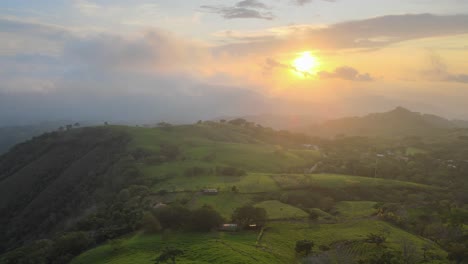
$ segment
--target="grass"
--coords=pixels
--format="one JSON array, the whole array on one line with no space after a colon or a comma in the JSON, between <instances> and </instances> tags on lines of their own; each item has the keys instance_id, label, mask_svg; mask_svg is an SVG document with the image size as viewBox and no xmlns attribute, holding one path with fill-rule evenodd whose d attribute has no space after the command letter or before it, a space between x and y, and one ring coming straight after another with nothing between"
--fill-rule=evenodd
<instances>
[{"instance_id":1,"label":"grass","mask_svg":"<svg viewBox=\"0 0 468 264\"><path fill-rule=\"evenodd\" d=\"M211 233L207 234L201 233L174 233L167 235L144 235L138 234L123 240L117 251L111 244L106 244L86 252L74 259L70 264L82 264L105 263L122 264L126 263L141 264L147 264L154 263L154 260L165 247L172 247L180 249L184 251L184 255L176 259L178 264L197 264L220 263L232 264L243 263L284 263L281 259L277 259L272 255L255 246L257 232L242 232L240 233Z\"/></svg>"},{"instance_id":2,"label":"grass","mask_svg":"<svg viewBox=\"0 0 468 264\"><path fill-rule=\"evenodd\" d=\"M244 133L241 128L222 126L215 128L198 125L194 126L178 126L165 129L159 128L120 128L127 130L132 136L131 148L141 148L158 153L161 143L177 145L183 155L176 161L157 165L139 164L140 169L146 177L157 182L153 187L152 191L168 190L175 197L187 197L187 207L194 209L209 204L228 221L235 209L247 204L253 204L259 193L274 193L312 187L332 189L342 189L350 187L370 188L383 186L398 189L412 188L421 190L437 188L421 184L384 179L332 174L277 174L286 168L314 164L321 153L313 150L287 149L257 140L252 136ZM410 241L416 245L418 249L431 242L384 222L369 218L375 211L373 201L343 201L336 204L335 209L338 213L336 217L317 208L309 208L308 211L318 213L319 218L332 220L326 224L307 221L308 213L296 207L274 200L260 201L253 205L266 209L270 221L260 243L256 245L258 232L219 233L192 233L170 232L154 235L136 234L123 238L121 244L113 243L104 244L84 253L73 260L71 264L116 263L150 264L167 245L184 250L184 255L177 259L178 264L196 264L219 263L227 264L242 263L269 263L273 264L288 263L297 263L294 247L297 240L310 239L315 243L314 251L318 251L318 245L329 245L342 241L357 241L359 245L354 250L365 255L375 249L373 245L363 242L369 233L384 233L388 236L386 246L399 250L403 241ZM214 175L208 172L216 166L232 166L248 170L248 175L239 177L223 177ZM208 173L198 176L190 177L184 176L184 170L195 166L206 168ZM204 188L219 188L219 195L203 195L197 192ZM446 253L435 245L434 254L445 257ZM231 192L232 186L237 186L239 193Z\"/></svg>"},{"instance_id":3,"label":"grass","mask_svg":"<svg viewBox=\"0 0 468 264\"><path fill-rule=\"evenodd\" d=\"M180 264L204 264L211 263L236 264L241 263L245 264L264 263L278 264L283 263L296 263L294 248L296 241L303 239L310 239L315 243L314 251L318 252L318 245L329 245L338 241L361 241L360 249L371 253L373 245L362 242L369 233L388 233L386 246L400 251L402 241L410 241L419 249L430 241L404 231L382 221L370 220L352 221L347 223L312 225L305 222L270 222L265 232L258 248L255 243L258 234L254 232L224 233L173 233L153 235L144 235L138 234L125 238L117 249L110 244L105 244L84 253L74 259L70 264L85 264L104 263L121 264L125 263L144 264L149 264L166 246L178 248L184 250L184 255L176 261ZM446 253L434 244L434 254L445 257Z\"/></svg>"},{"instance_id":4,"label":"grass","mask_svg":"<svg viewBox=\"0 0 468 264\"><path fill-rule=\"evenodd\" d=\"M188 126L175 126L167 129L159 128L121 127L118 129L123 129L131 135L133 139L130 144L130 148L141 148L158 153L161 144L163 143L175 145L179 147L185 160L190 162L210 164L212 166L232 166L255 172L278 172L290 167L299 166L303 166L314 163L321 156L318 151L295 149L285 150L281 147L265 143L255 139L240 128L232 126L206 127L202 125ZM184 166L184 162L173 162L174 164L159 168L161 166L153 166L153 168L145 169L149 176L163 173L168 171L173 172L182 172L176 168ZM209 162L205 162L207 157L210 157Z\"/></svg>"},{"instance_id":5,"label":"grass","mask_svg":"<svg viewBox=\"0 0 468 264\"><path fill-rule=\"evenodd\" d=\"M426 154L427 152L428 151L419 148L413 147L407 147L405 153L409 156L413 156L419 154Z\"/></svg>"},{"instance_id":6,"label":"grass","mask_svg":"<svg viewBox=\"0 0 468 264\"><path fill-rule=\"evenodd\" d=\"M419 250L425 243L431 243L430 241L404 231L385 222L373 220L364 220L362 221L352 221L344 223L334 224L330 224L310 225L306 223L296 222L274 222L269 224L270 228L268 228L263 237L262 244L266 249L274 252L277 257L283 259L289 259L288 263L294 263L295 259L291 252L294 248L296 240L308 239L313 241L315 245L314 251L317 251L318 245L329 245L338 241L362 241L370 233L388 233L386 246L397 250L401 250L401 242L405 240L414 243ZM436 248L434 253L442 257L446 257L446 253L434 244Z\"/></svg>"},{"instance_id":7,"label":"grass","mask_svg":"<svg viewBox=\"0 0 468 264\"><path fill-rule=\"evenodd\" d=\"M296 207L286 204L280 202L276 200L271 200L269 201L265 201L258 203L253 206L257 207L264 208L267 213L268 219L272 220L285 219L302 219L308 217L308 213Z\"/></svg>"},{"instance_id":8,"label":"grass","mask_svg":"<svg viewBox=\"0 0 468 264\"><path fill-rule=\"evenodd\" d=\"M356 218L368 217L376 213L376 209L372 208L376 203L377 202L369 201L341 201L343 202L339 202L334 206L337 211L340 217L341 217L349 219Z\"/></svg>"},{"instance_id":9,"label":"grass","mask_svg":"<svg viewBox=\"0 0 468 264\"><path fill-rule=\"evenodd\" d=\"M205 175L191 177L175 175L159 177L159 176L153 178L166 179L158 184L152 189L155 191L163 190L172 191L198 191L204 188L217 188L222 192L231 192L233 186L236 186L240 193L254 193L276 191L280 189L270 175L259 173L250 173L245 176L227 176Z\"/></svg>"},{"instance_id":10,"label":"grass","mask_svg":"<svg viewBox=\"0 0 468 264\"><path fill-rule=\"evenodd\" d=\"M429 189L434 187L422 184L400 181L356 176L332 174L310 174L306 175L300 174L278 174L273 176L273 178L282 189L294 189L308 187L337 188L354 187L352 186L369 187L383 186L397 188L401 187L410 188Z\"/></svg>"},{"instance_id":11,"label":"grass","mask_svg":"<svg viewBox=\"0 0 468 264\"><path fill-rule=\"evenodd\" d=\"M217 211L228 221L231 217L233 212L236 208L244 206L244 205L252 203L251 199L251 195L245 194L237 194L230 192L220 193L217 195L207 195L197 194L194 200L189 205L190 208L193 209L199 208L206 204L212 207Z\"/></svg>"}]
</instances>

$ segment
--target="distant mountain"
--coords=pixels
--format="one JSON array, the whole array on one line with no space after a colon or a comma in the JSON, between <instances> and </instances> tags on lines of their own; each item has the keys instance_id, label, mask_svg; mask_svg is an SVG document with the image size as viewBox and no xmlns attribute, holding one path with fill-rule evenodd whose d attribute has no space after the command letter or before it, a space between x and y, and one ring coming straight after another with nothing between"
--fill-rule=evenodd
<instances>
[{"instance_id":1,"label":"distant mountain","mask_svg":"<svg viewBox=\"0 0 468 264\"><path fill-rule=\"evenodd\" d=\"M352 136L382 136L389 137L412 136L427 136L434 135L455 128L464 128L468 127L468 121L450 120L436 115L428 114L423 114L418 112L414 112L402 107L398 107L388 112L371 114L361 117L350 117L332 120L327 121L319 125L312 126L302 130L309 134L320 136L332 137L340 134Z\"/></svg>"}]
</instances>

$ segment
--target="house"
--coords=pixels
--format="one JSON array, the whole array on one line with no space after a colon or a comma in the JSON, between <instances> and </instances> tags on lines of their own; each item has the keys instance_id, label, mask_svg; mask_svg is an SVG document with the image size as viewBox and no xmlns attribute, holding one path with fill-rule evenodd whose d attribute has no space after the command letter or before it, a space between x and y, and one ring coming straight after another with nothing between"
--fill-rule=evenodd
<instances>
[{"instance_id":1,"label":"house","mask_svg":"<svg viewBox=\"0 0 468 264\"><path fill-rule=\"evenodd\" d=\"M221 226L219 229L220 231L233 232L238 231L239 229L238 225L236 224L231 223L227 223L222 225Z\"/></svg>"},{"instance_id":2,"label":"house","mask_svg":"<svg viewBox=\"0 0 468 264\"><path fill-rule=\"evenodd\" d=\"M156 209L162 208L167 206L167 204L160 202L156 204L152 207Z\"/></svg>"},{"instance_id":3,"label":"house","mask_svg":"<svg viewBox=\"0 0 468 264\"><path fill-rule=\"evenodd\" d=\"M203 189L202 192L203 194L210 195L216 195L218 194L218 190L216 189Z\"/></svg>"}]
</instances>

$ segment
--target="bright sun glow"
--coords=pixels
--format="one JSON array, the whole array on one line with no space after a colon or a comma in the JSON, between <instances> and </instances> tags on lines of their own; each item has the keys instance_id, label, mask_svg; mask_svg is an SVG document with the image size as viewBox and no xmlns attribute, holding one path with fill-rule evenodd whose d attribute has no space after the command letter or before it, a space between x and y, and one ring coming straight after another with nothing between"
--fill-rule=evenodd
<instances>
[{"instance_id":1,"label":"bright sun glow","mask_svg":"<svg viewBox=\"0 0 468 264\"><path fill-rule=\"evenodd\" d=\"M296 72L301 73L305 75L310 75L315 74L320 63L319 62L317 58L313 56L310 52L303 52L294 60L292 64Z\"/></svg>"}]
</instances>

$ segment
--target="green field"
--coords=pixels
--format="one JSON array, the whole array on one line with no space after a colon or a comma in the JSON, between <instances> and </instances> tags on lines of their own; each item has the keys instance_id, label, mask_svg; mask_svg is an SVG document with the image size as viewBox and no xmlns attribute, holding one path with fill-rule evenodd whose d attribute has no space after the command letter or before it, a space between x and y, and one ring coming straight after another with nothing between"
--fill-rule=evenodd
<instances>
[{"instance_id":1,"label":"green field","mask_svg":"<svg viewBox=\"0 0 468 264\"><path fill-rule=\"evenodd\" d=\"M231 217L233 212L236 208L241 207L247 204L252 204L251 195L245 194L238 194L230 192L220 193L217 195L210 195L196 194L193 200L188 206L192 209L200 208L204 205L208 205L212 207L216 210L228 221Z\"/></svg>"},{"instance_id":2,"label":"green field","mask_svg":"<svg viewBox=\"0 0 468 264\"><path fill-rule=\"evenodd\" d=\"M177 263L186 264L198 264L221 263L235 264L242 263L284 263L280 259L276 259L275 256L256 247L257 232L243 232L241 233L183 233L177 233L162 235L135 235L129 238L123 239L121 244L116 251L110 244L106 244L86 252L73 260L70 264L84 264L105 263L126 264L130 263L139 264L148 264L153 263L159 252L166 247L175 247L184 250L184 255L177 259Z\"/></svg>"},{"instance_id":3,"label":"green field","mask_svg":"<svg viewBox=\"0 0 468 264\"><path fill-rule=\"evenodd\" d=\"M273 176L273 178L282 189L297 189L309 187L336 188L341 188L357 186L372 188L370 187L382 186L394 188L404 187L406 188L429 189L434 188L434 187L422 184L400 181L356 176L332 174L310 174L306 175L300 174L278 174Z\"/></svg>"},{"instance_id":4,"label":"green field","mask_svg":"<svg viewBox=\"0 0 468 264\"><path fill-rule=\"evenodd\" d=\"M151 151L157 152L160 148L160 144L164 143L178 146L185 157L185 161L192 162L203 165L205 158L210 157L210 164L213 166L218 165L239 167L249 171L260 172L275 172L290 167L312 164L320 157L320 153L317 151L298 149L289 149L285 150L283 147L255 140L234 126L221 126L215 129L201 125L195 126L179 126L166 129L129 127L120 127L131 135L133 139L129 148L142 148ZM150 176L155 176L163 174L167 172L182 172L181 167L190 166L186 164L177 162L173 164L166 165L166 168L155 168L144 170Z\"/></svg>"},{"instance_id":5,"label":"green field","mask_svg":"<svg viewBox=\"0 0 468 264\"><path fill-rule=\"evenodd\" d=\"M378 211L377 210L373 208L376 203L377 202L367 201L341 201L343 202L338 202L335 206L339 216L345 218L357 218L368 217L376 213Z\"/></svg>"},{"instance_id":6,"label":"green field","mask_svg":"<svg viewBox=\"0 0 468 264\"><path fill-rule=\"evenodd\" d=\"M253 206L263 208L267 211L268 219L272 220L285 219L303 219L308 217L308 213L296 207L286 204L280 202L275 200L271 200L269 201L265 201L258 203Z\"/></svg>"},{"instance_id":7,"label":"green field","mask_svg":"<svg viewBox=\"0 0 468 264\"><path fill-rule=\"evenodd\" d=\"M122 243L108 243L97 247L84 253L73 260L71 264L116 263L114 264L133 263L137 264L152 263L161 250L168 246L184 250L184 255L177 259L177 263L187 264L224 263L267 263L272 264L297 263L298 259L294 249L296 241L304 239L312 240L315 244L314 252L319 252L318 246L323 245L332 247L338 243L348 243L351 253L363 256L380 249L364 241L370 233L387 235L385 246L399 251L403 242L408 241L413 244L420 250L423 245L431 244L434 248L433 254L445 259L446 253L430 241L412 234L375 218L374 201L338 201L332 209L326 212L318 208L299 208L276 200L282 194L310 188L333 190L344 190L351 187L358 187L366 190L378 187L418 190L431 190L437 188L427 185L401 181L336 174L287 174L281 172L288 168L298 166L308 166L315 163L320 156L320 152L301 149L287 148L263 142L243 133L237 128L227 126L214 129L200 125L194 126L180 126L163 129L133 128L125 128L133 137L130 148L140 148L158 153L161 143L177 145L181 152L181 157L174 161L153 165L142 162L137 165L147 179L155 181L151 189L155 194L163 190L168 192L165 197L184 198L189 209L194 209L209 205L221 214L228 223L235 208L247 205L252 205L266 209L268 220L261 241L257 241L259 231L227 233L218 232L200 233L165 231L161 234L153 235L136 234L121 239ZM246 176L220 176L213 173L215 166L231 166L248 171ZM196 176L185 176L184 171L194 167L204 168L206 172ZM216 195L204 195L199 191L205 188L216 188L220 192ZM309 212L314 212L320 216L317 221L308 221ZM232 191L233 185L238 189L238 193Z\"/></svg>"},{"instance_id":8,"label":"green field","mask_svg":"<svg viewBox=\"0 0 468 264\"><path fill-rule=\"evenodd\" d=\"M312 240L315 244L314 251L318 251L318 245L330 245L339 241L362 241L370 233L384 233L388 234L386 245L397 250L401 249L401 245L402 241L409 241L414 244L419 248L426 244L430 244L435 247L434 254L444 258L447 254L432 242L399 229L385 222L372 220L363 220L334 224L330 224L310 225L306 223L294 222L280 222L270 223L268 228L263 237L262 245L281 259L289 259L289 263L294 263L294 258L292 255L292 250L297 240L306 239Z\"/></svg>"},{"instance_id":9,"label":"green field","mask_svg":"<svg viewBox=\"0 0 468 264\"><path fill-rule=\"evenodd\" d=\"M182 264L193 263L201 264L210 263L273 263L296 263L294 248L295 242L302 239L311 239L315 244L314 251L318 251L318 245L329 245L337 241L357 241L360 248L371 249L376 246L361 241L370 233L387 233L388 237L386 245L391 248L400 249L402 241L409 241L419 248L431 242L394 227L384 222L371 220L362 220L364 221L333 224L310 225L306 222L275 222L269 223L258 248L256 244L257 232L223 233L173 233L161 235L142 235L138 234L121 240L122 244L114 251L116 247L106 244L86 252L73 260L71 264L84 264L105 263L122 264L126 263L145 264L150 264L162 249L168 246L179 248L184 251L184 256L180 257L177 262ZM444 258L446 253L434 245L433 253Z\"/></svg>"},{"instance_id":10,"label":"green field","mask_svg":"<svg viewBox=\"0 0 468 264\"><path fill-rule=\"evenodd\" d=\"M233 186L236 186L240 193L250 193L267 192L279 190L279 188L273 179L268 174L256 173L250 173L245 176L227 176L205 175L191 177L174 175L170 176L160 183L159 183L152 189L155 191L163 190L172 191L198 191L204 188L216 188L222 192L231 192ZM164 179L165 177L160 178Z\"/></svg>"},{"instance_id":11,"label":"green field","mask_svg":"<svg viewBox=\"0 0 468 264\"><path fill-rule=\"evenodd\" d=\"M405 154L409 156L413 156L419 154L425 154L428 152L423 149L418 148L414 147L408 147Z\"/></svg>"}]
</instances>

